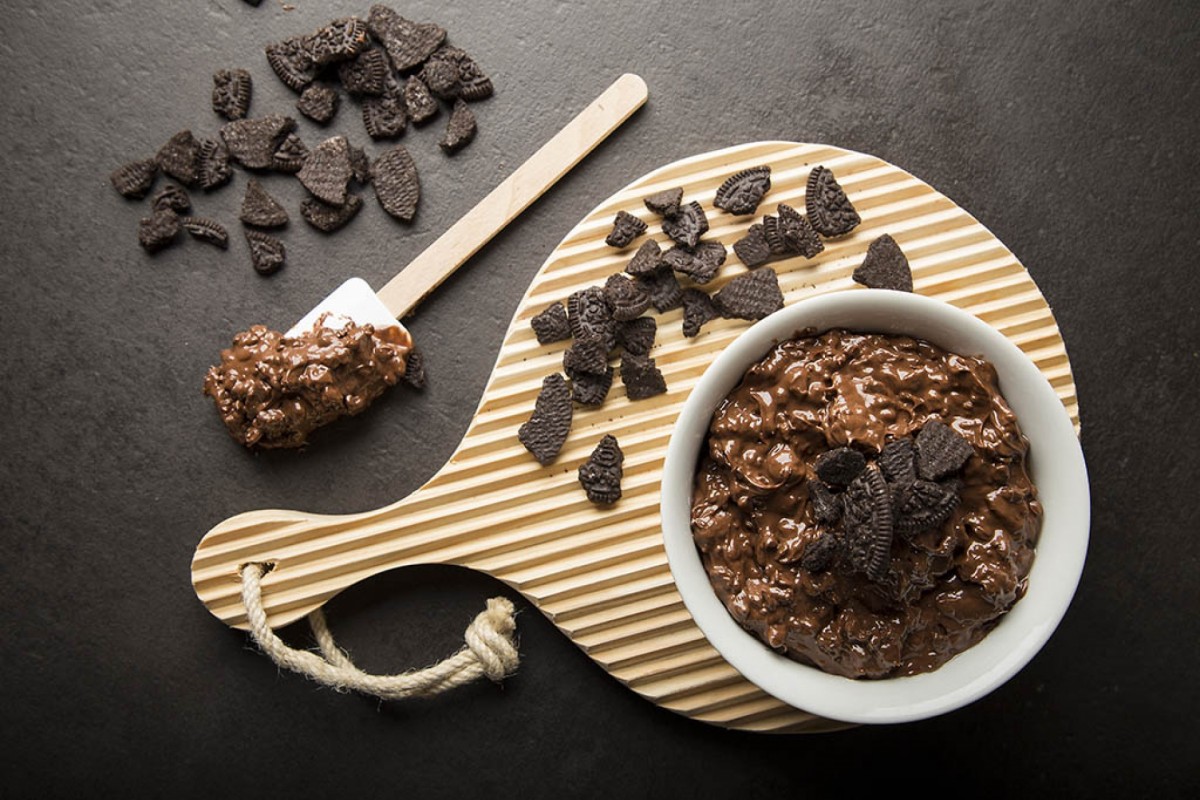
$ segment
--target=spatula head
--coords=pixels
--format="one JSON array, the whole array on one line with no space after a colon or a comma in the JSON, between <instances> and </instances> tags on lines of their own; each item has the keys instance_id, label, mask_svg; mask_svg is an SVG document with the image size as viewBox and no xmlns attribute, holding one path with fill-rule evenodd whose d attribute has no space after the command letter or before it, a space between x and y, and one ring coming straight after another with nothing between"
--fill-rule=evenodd
<instances>
[{"instance_id":1,"label":"spatula head","mask_svg":"<svg viewBox=\"0 0 1200 800\"><path fill-rule=\"evenodd\" d=\"M286 336L295 336L310 330L318 318L327 312L336 316L348 318L358 324L372 324L377 330L391 326L403 327L378 297L368 284L360 278L350 278L324 299L298 322L286 332Z\"/></svg>"}]
</instances>

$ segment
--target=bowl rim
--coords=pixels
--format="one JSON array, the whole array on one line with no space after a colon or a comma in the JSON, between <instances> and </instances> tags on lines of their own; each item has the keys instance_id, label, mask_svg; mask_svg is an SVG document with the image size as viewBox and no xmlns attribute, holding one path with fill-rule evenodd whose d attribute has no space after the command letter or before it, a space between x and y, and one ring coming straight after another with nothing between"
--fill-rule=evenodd
<instances>
[{"instance_id":1,"label":"bowl rim","mask_svg":"<svg viewBox=\"0 0 1200 800\"><path fill-rule=\"evenodd\" d=\"M1069 414L1039 368L1003 334L969 313L941 301L919 295L885 290L851 289L811 297L789 305L750 327L719 353L687 396L666 449L660 496L663 537L671 572L686 607L712 646L749 681L787 704L826 718L855 723L897 723L927 718L955 710L995 690L1025 666L1047 641L1067 611L1083 571L1090 527L1090 491L1082 449ZM874 680L855 680L827 673L778 654L736 623L712 588L691 535L690 498L696 461L717 404L740 382L746 370L772 347L809 327L821 331L837 328L916 336L954 352L983 356L996 367L1002 391L1030 444L1029 468L1045 512L1026 594L982 640L928 674Z\"/></svg>"}]
</instances>

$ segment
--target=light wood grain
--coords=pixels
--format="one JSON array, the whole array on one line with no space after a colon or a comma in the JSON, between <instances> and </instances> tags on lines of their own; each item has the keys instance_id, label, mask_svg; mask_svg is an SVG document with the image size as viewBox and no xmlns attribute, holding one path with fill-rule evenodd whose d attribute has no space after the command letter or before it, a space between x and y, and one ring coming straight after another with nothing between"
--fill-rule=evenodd
<instances>
[{"instance_id":1,"label":"light wood grain","mask_svg":"<svg viewBox=\"0 0 1200 800\"><path fill-rule=\"evenodd\" d=\"M525 209L535 201L645 103L649 94L645 82L637 75L625 73L473 208L411 262L376 294L396 317L403 318L427 295Z\"/></svg>"},{"instance_id":2,"label":"light wood grain","mask_svg":"<svg viewBox=\"0 0 1200 800\"><path fill-rule=\"evenodd\" d=\"M232 626L245 626L237 576L239 565L253 561L276 565L263 581L265 606L276 627L300 618L345 588L382 571L417 563L455 563L488 572L518 590L606 671L652 702L699 720L734 728L768 731L819 731L840 726L788 706L749 684L713 650L688 615L672 581L660 532L659 483L666 446L682 403L713 357L750 323L726 320L712 322L696 340L682 337L680 310L660 315L655 356L670 388L666 394L641 402L628 402L618 377L603 408L577 409L571 433L556 463L544 469L519 445L515 430L528 417L543 377L559 369L566 343L539 346L527 321L546 306L623 268L634 248L619 252L603 242L618 209L650 222L650 234L665 242L657 220L640 202L648 193L680 185L709 212L711 237L731 246L754 219L732 217L711 207L715 190L729 173L762 163L773 167L773 187L761 210L769 213L782 201L802 208L806 176L817 163L832 167L863 217L863 225L811 261L800 258L775 263L787 304L828 291L864 291L849 278L872 240L887 231L901 244L913 267L916 290L970 311L1005 333L1037 363L1078 425L1078 411L1070 364L1051 311L1017 258L974 218L925 183L875 157L827 146L763 141L699 155L661 168L610 197L576 226L546 261L519 305L469 430L448 463L419 491L387 507L358 515L320 516L290 511L260 511L239 515L216 526L202 539L193 562L194 590L214 615ZM576 470L604 433L616 433L626 454L623 500L609 510L590 505L577 483ZM732 255L711 290L745 270Z\"/></svg>"}]
</instances>

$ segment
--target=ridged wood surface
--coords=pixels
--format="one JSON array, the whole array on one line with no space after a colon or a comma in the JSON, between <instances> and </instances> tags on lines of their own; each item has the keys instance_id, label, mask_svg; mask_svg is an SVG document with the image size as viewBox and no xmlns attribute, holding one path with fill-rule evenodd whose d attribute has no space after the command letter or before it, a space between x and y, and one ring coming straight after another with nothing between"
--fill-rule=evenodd
<instances>
[{"instance_id":1,"label":"ridged wood surface","mask_svg":"<svg viewBox=\"0 0 1200 800\"><path fill-rule=\"evenodd\" d=\"M669 392L646 401L627 401L618 373L606 404L597 409L576 408L572 431L556 463L543 469L519 444L515 431L529 416L543 377L559 369L568 342L539 346L527 321L545 307L622 269L639 243L621 252L603 242L619 209L648 221L648 235L669 243L641 198L676 185L704 206L711 224L706 238L723 241L731 254L710 292L745 270L730 248L751 223L783 202L803 210L807 175L819 163L832 169L864 220L850 236L826 242L826 250L811 261L799 257L774 263L787 304L828 291L866 291L849 278L872 240L885 232L893 236L911 261L916 291L965 309L1000 330L1030 356L1050 381L1078 428L1078 409L1069 360L1050 309L1025 269L1002 243L969 214L917 178L875 157L824 145L762 141L695 156L658 169L615 194L590 213L553 251L533 281L510 325L474 420L450 461L421 489L390 506L362 514L327 516L275 510L241 514L211 529L197 548L193 564L194 589L211 612L231 626L245 627L237 569L250 561L275 565L264 579L264 603L274 627L299 619L350 585L385 570L420 563L447 563L482 569L521 592L606 671L652 702L695 719L741 730L816 732L842 726L777 701L743 678L708 643L686 610L672 580L660 531L659 484L666 446L681 405L713 357L751 323L715 320L695 340L682 337L680 310L658 315L658 339L652 353L665 377ZM588 503L577 481L577 469L605 433L616 434L626 455L622 501L609 509ZM761 163L772 166L772 188L755 217L733 217L712 207L714 193L726 176Z\"/></svg>"}]
</instances>

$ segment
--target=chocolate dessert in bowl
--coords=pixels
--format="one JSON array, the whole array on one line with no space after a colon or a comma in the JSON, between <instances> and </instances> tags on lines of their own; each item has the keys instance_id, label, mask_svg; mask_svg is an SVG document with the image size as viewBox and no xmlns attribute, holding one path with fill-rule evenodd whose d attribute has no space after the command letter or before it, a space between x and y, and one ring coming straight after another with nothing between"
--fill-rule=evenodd
<instances>
[{"instance_id":1,"label":"chocolate dessert in bowl","mask_svg":"<svg viewBox=\"0 0 1200 800\"><path fill-rule=\"evenodd\" d=\"M920 719L953 710L990 692L1022 668L1047 640L1068 607L1082 569L1088 537L1089 499L1085 465L1071 420L1045 377L1019 349L987 324L947 304L900 291L849 291L818 297L784 308L748 330L714 360L684 405L667 451L662 487L663 530L670 566L688 610L714 647L749 680L786 703L822 716L850 722L879 723Z\"/></svg>"}]
</instances>

